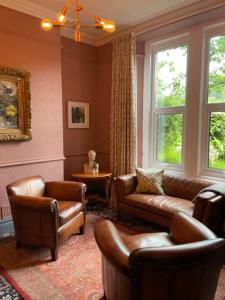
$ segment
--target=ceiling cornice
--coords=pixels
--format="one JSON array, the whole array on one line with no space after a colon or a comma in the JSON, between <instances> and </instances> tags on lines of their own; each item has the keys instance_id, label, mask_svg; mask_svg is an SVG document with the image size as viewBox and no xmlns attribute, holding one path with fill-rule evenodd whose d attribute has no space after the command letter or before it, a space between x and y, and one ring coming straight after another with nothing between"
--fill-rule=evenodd
<instances>
[{"instance_id":1,"label":"ceiling cornice","mask_svg":"<svg viewBox=\"0 0 225 300\"><path fill-rule=\"evenodd\" d=\"M109 42L120 35L125 32L135 32L136 34L140 34L145 32L151 30L176 22L185 18L205 12L220 7L225 6L225 0L200 0L191 4L169 12L162 15L154 16L150 20L135 24L131 24L121 29L110 35L104 33L102 36L94 37L85 33L82 33L82 42L96 46L100 46ZM27 0L0 0L0 5L4 6L41 19L41 18L46 17L51 19L55 17L55 12L52 11L35 4L34 4ZM66 37L73 39L74 34L73 30L69 29L61 29L61 34Z\"/></svg>"},{"instance_id":2,"label":"ceiling cornice","mask_svg":"<svg viewBox=\"0 0 225 300\"><path fill-rule=\"evenodd\" d=\"M169 24L174 23L183 19L203 13L220 7L225 6L225 1L223 0L201 0L193 3L167 13L153 18L148 21L141 23L140 23L135 26L130 26L129 29L130 30L138 34L144 33L144 32L158 28Z\"/></svg>"},{"instance_id":3,"label":"ceiling cornice","mask_svg":"<svg viewBox=\"0 0 225 300\"><path fill-rule=\"evenodd\" d=\"M55 13L52 11L35 4L34 4L27 0L0 0L0 5L29 15L42 19L44 17L42 16L47 16L49 18L53 18L55 17Z\"/></svg>"},{"instance_id":4,"label":"ceiling cornice","mask_svg":"<svg viewBox=\"0 0 225 300\"><path fill-rule=\"evenodd\" d=\"M95 39L96 46L100 46L106 43L108 43L122 34L126 32L133 32L137 35L141 34L145 32L165 26L179 21L183 19L203 13L217 8L225 6L225 0L201 0L191 4L169 12L154 17L146 21L140 23L134 24L130 24L130 26L126 26L126 28L122 28L111 35L106 37Z\"/></svg>"}]
</instances>

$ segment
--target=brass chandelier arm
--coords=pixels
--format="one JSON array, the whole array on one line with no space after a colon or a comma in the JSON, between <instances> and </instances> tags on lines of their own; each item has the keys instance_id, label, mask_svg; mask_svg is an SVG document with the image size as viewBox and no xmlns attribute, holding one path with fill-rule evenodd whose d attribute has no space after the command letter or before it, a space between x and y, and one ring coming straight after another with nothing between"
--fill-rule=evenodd
<instances>
[{"instance_id":1,"label":"brass chandelier arm","mask_svg":"<svg viewBox=\"0 0 225 300\"><path fill-rule=\"evenodd\" d=\"M84 25L68 24L64 25L58 24L53 24L54 27L60 27L65 28L63 27L77 28L75 27L84 28L95 28L99 29L97 28L101 29L104 27L101 25L95 26L97 25Z\"/></svg>"}]
</instances>

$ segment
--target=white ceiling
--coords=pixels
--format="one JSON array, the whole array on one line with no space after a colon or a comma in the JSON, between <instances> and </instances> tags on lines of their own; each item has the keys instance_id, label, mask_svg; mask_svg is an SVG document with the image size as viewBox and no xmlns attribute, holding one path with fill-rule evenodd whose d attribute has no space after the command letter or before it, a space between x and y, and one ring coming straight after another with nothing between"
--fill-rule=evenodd
<instances>
[{"instance_id":1,"label":"white ceiling","mask_svg":"<svg viewBox=\"0 0 225 300\"><path fill-rule=\"evenodd\" d=\"M86 10L93 15L101 16L103 18L107 18L115 20L119 28L144 21L149 18L153 16L158 15L163 13L191 3L199 1L200 0L171 0L167 1L163 0L121 0L123 1L115 0L114 1L108 0L80 0L80 3L84 8L86 12ZM63 6L65 2L64 0L29 0L31 2L48 9L56 12L60 10ZM81 21L84 16L81 12Z\"/></svg>"},{"instance_id":2,"label":"white ceiling","mask_svg":"<svg viewBox=\"0 0 225 300\"><path fill-rule=\"evenodd\" d=\"M200 3L208 0L131 0L133 1L127 0L80 0L80 4L84 7L84 11L80 13L80 24L89 24L91 20L91 16L98 16L114 20L117 26L117 32L139 24L149 20L154 17L173 11L184 6L192 4L196 2ZM48 17L49 18L54 18L57 13L61 10L65 2L64 0L0 0L0 5L15 9L40 18ZM100 30L88 29L82 29L81 37L83 35L88 39L93 42L110 34L105 33ZM63 35L70 36L72 37L71 30L66 30ZM69 17L73 18L73 11L71 6ZM88 16L83 12L88 12L90 16Z\"/></svg>"}]
</instances>

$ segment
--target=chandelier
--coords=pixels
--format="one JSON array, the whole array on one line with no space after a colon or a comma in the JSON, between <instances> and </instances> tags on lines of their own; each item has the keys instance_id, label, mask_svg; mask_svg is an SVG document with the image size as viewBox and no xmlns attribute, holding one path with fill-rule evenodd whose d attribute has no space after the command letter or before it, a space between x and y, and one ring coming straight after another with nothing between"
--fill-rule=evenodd
<instances>
[{"instance_id":1,"label":"chandelier","mask_svg":"<svg viewBox=\"0 0 225 300\"><path fill-rule=\"evenodd\" d=\"M46 18L42 19L40 23L41 27L44 31L49 31L54 27L68 27L73 28L75 29L74 38L75 42L80 42L80 29L83 28L92 28L101 29L111 33L115 31L115 22L111 20L103 19L97 16L91 16L92 18L93 24L91 25L82 25L80 24L79 15L81 12L85 12L84 7L80 5L80 1L78 0L66 0L64 5L62 9L57 15L56 20L50 20ZM72 5L74 8L74 21L67 21L67 16L69 9ZM90 17L90 14L86 12L86 15L87 13Z\"/></svg>"}]
</instances>

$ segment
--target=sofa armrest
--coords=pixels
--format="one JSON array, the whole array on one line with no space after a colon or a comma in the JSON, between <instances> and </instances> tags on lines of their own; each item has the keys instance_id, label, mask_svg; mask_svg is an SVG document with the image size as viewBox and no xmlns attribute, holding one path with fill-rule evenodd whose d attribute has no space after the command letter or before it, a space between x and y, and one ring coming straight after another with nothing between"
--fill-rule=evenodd
<instances>
[{"instance_id":1,"label":"sofa armrest","mask_svg":"<svg viewBox=\"0 0 225 300\"><path fill-rule=\"evenodd\" d=\"M97 244L101 251L103 256L113 265L117 266L121 271L125 272L129 269L128 263L130 252L122 240L114 224L111 222L107 220L101 220L99 221L98 221L95 227L95 231L94 233Z\"/></svg>"},{"instance_id":2,"label":"sofa armrest","mask_svg":"<svg viewBox=\"0 0 225 300\"><path fill-rule=\"evenodd\" d=\"M85 195L86 189L87 189L86 184L78 182L66 181L53 181L49 182L45 182L45 196L55 198L56 200L65 201L63 200L70 201L75 201L84 203L85 199Z\"/></svg>"},{"instance_id":3,"label":"sofa armrest","mask_svg":"<svg viewBox=\"0 0 225 300\"><path fill-rule=\"evenodd\" d=\"M125 196L134 192L136 188L137 184L137 180L136 175L132 174L128 174L130 175L125 175L117 177L116 180L116 194L117 202L122 202Z\"/></svg>"},{"instance_id":4,"label":"sofa armrest","mask_svg":"<svg viewBox=\"0 0 225 300\"><path fill-rule=\"evenodd\" d=\"M225 201L222 195L217 195L216 193L207 191L202 193L201 193L195 198L193 216L195 218L204 224L208 227L214 232L218 235L224 234L223 233L223 228L222 230L224 218Z\"/></svg>"}]
</instances>

